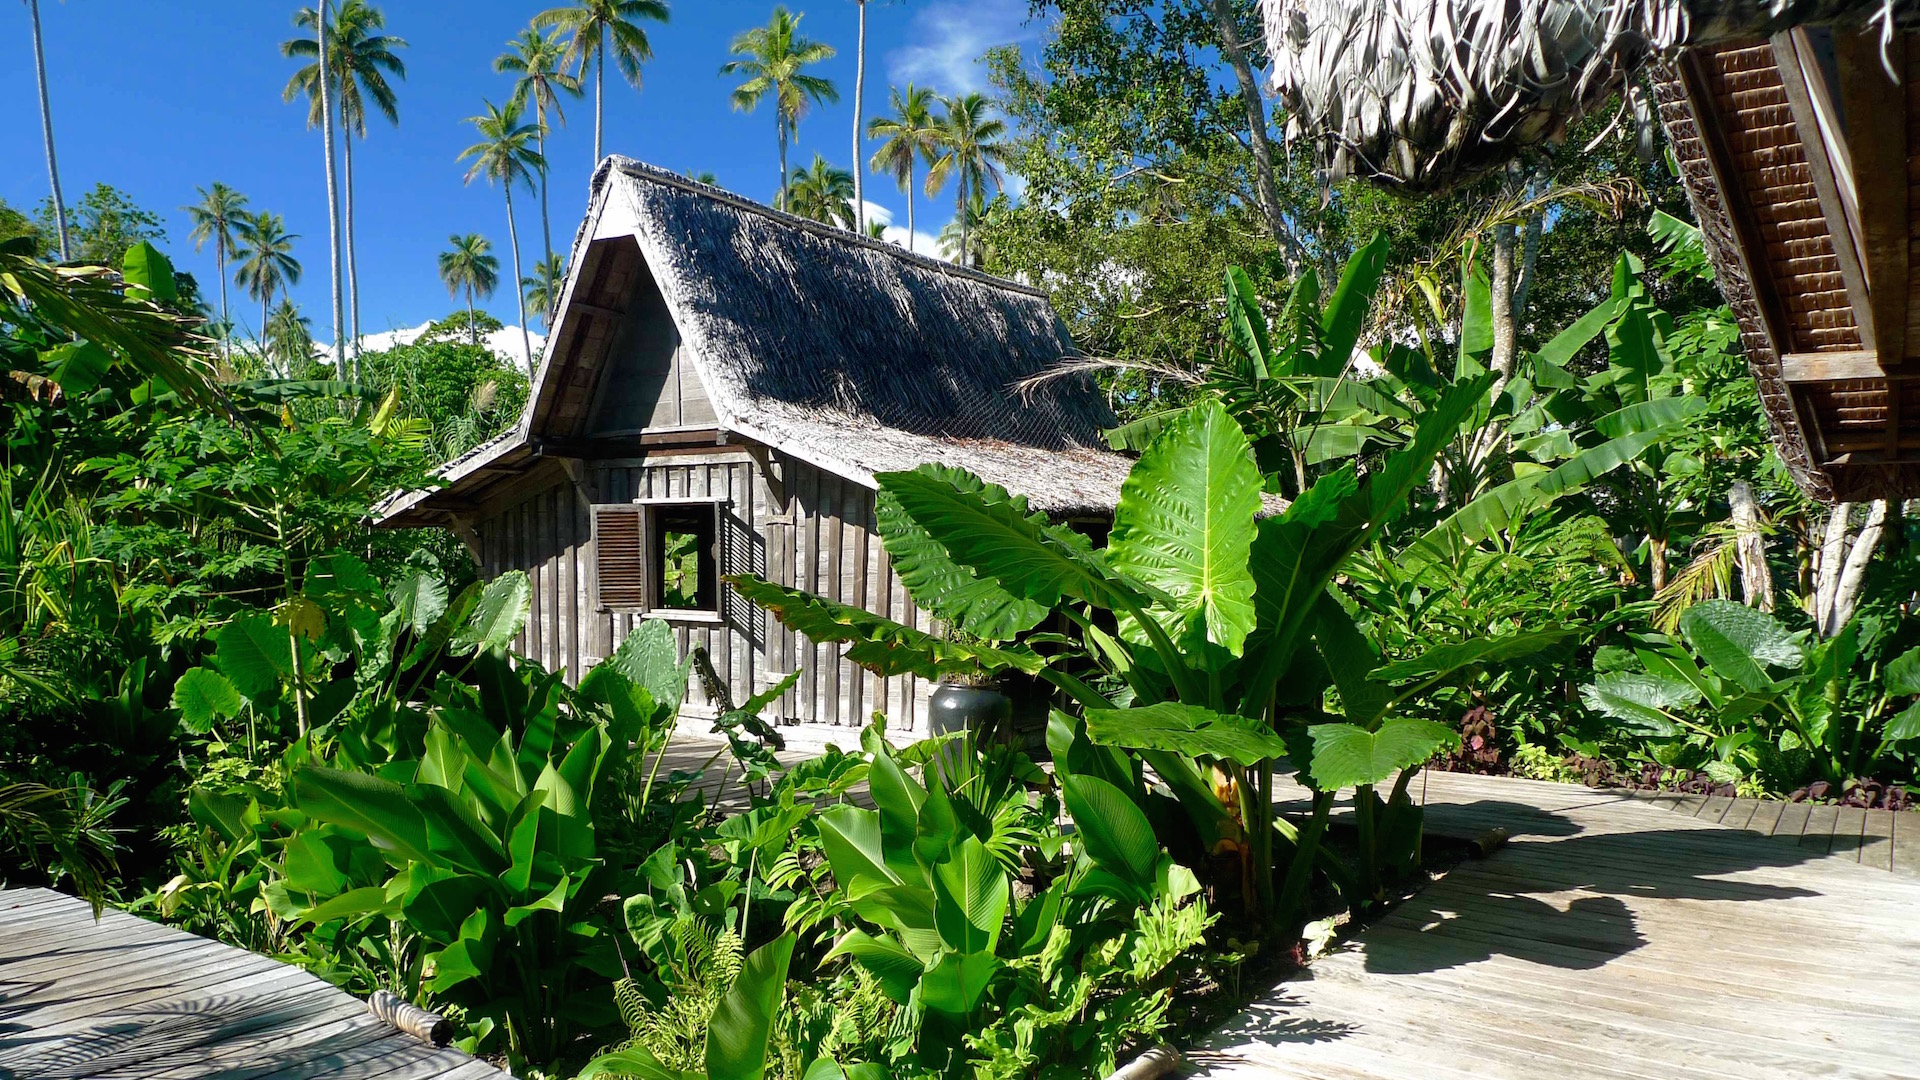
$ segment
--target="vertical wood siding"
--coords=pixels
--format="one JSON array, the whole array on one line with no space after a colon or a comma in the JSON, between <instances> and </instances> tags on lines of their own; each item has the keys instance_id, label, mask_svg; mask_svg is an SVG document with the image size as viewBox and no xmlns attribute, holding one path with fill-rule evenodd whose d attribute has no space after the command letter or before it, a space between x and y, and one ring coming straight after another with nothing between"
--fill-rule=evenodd
<instances>
[{"instance_id":1,"label":"vertical wood siding","mask_svg":"<svg viewBox=\"0 0 1920 1080\"><path fill-rule=\"evenodd\" d=\"M585 471L585 493L564 477L484 519L478 527L483 564L489 577L516 568L529 574L534 598L527 628L515 646L525 655L576 680L631 632L638 615L598 610L589 505L647 498L716 498L721 510L719 570L723 574L749 572L930 631L931 619L910 602L875 532L873 491L798 461L784 461L789 505L780 506L759 466L742 454L655 457L642 462L591 463ZM930 684L909 675L883 679L846 661L842 646L814 643L724 588L720 596L722 623L670 621L683 658L693 646L704 646L737 705L800 668L802 679L769 710L785 721L859 727L876 711L885 712L889 730L924 732ZM712 707L695 682L688 701L699 710Z\"/></svg>"}]
</instances>

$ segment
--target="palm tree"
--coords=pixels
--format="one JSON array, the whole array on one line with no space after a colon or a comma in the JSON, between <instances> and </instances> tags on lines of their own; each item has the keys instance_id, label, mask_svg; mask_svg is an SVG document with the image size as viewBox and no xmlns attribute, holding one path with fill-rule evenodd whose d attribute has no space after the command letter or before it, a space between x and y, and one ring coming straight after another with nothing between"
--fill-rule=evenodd
<instances>
[{"instance_id":1,"label":"palm tree","mask_svg":"<svg viewBox=\"0 0 1920 1080\"><path fill-rule=\"evenodd\" d=\"M490 183L499 182L505 192L512 260L512 280L519 281L521 262L511 196L515 183L533 188L531 176L534 170L544 168L545 163L534 144L539 132L537 125L523 123L521 107L510 101L505 109L486 102L487 113L468 118L482 138L462 152L458 160L474 159L464 181L470 183L477 177L483 177ZM516 289L521 332L529 376L533 375L534 361L528 332L525 297Z\"/></svg>"},{"instance_id":2,"label":"palm tree","mask_svg":"<svg viewBox=\"0 0 1920 1080\"><path fill-rule=\"evenodd\" d=\"M983 205L989 182L997 191L1003 184L1002 168L1010 151L1001 139L1006 133L1005 122L987 116L990 104L981 93L971 92L944 99L945 115L939 123L939 151L930 168L925 186L930 197L950 178L957 181L957 219L961 230L960 250L964 256L972 251L968 241L970 200L977 197Z\"/></svg>"},{"instance_id":3,"label":"palm tree","mask_svg":"<svg viewBox=\"0 0 1920 1080\"><path fill-rule=\"evenodd\" d=\"M470 343L477 345L477 329L474 319L474 300L476 292L482 297L490 297L497 288L499 261L491 252L490 242L477 233L449 236L451 247L438 255L438 270L440 278L447 287L450 296L457 296L464 290L469 320Z\"/></svg>"},{"instance_id":4,"label":"palm tree","mask_svg":"<svg viewBox=\"0 0 1920 1080\"><path fill-rule=\"evenodd\" d=\"M561 106L561 96L568 93L577 98L582 94L580 78L563 70L566 48L558 31L548 34L529 28L509 42L509 50L494 60L494 71L517 76L511 101L523 107L530 99L533 104L536 125L540 128L538 147L543 163L540 173L541 218L545 258L550 261L554 257L549 219L549 168L545 140L550 126L546 118L549 111L561 122L565 120Z\"/></svg>"},{"instance_id":5,"label":"palm tree","mask_svg":"<svg viewBox=\"0 0 1920 1080\"><path fill-rule=\"evenodd\" d=\"M852 175L847 171L832 166L817 153L810 167L792 178L783 204L791 213L827 224L836 224L849 229L857 229L855 209L851 201L855 189Z\"/></svg>"},{"instance_id":6,"label":"palm tree","mask_svg":"<svg viewBox=\"0 0 1920 1080\"><path fill-rule=\"evenodd\" d=\"M943 228L937 239L942 253L956 264L972 268L984 267L989 250L974 230L987 215L987 207L983 192L974 192L954 220Z\"/></svg>"},{"instance_id":7,"label":"palm tree","mask_svg":"<svg viewBox=\"0 0 1920 1080\"><path fill-rule=\"evenodd\" d=\"M265 333L269 307L276 292L299 282L302 266L292 255L293 243L299 235L286 233L283 218L278 213L262 212L242 215L242 225L237 230L238 245L233 256L237 263L236 281L248 290L250 296L260 301L262 306L261 335Z\"/></svg>"},{"instance_id":8,"label":"palm tree","mask_svg":"<svg viewBox=\"0 0 1920 1080\"><path fill-rule=\"evenodd\" d=\"M870 136L885 140L869 164L873 170L892 174L907 199L908 250L913 250L915 222L914 186L916 160L924 160L931 166L939 147L939 128L932 114L936 96L932 90L908 83L904 95L898 87L891 89L892 116L875 118L868 129Z\"/></svg>"},{"instance_id":9,"label":"palm tree","mask_svg":"<svg viewBox=\"0 0 1920 1080\"><path fill-rule=\"evenodd\" d=\"M313 350L311 320L303 315L290 299L284 299L274 308L266 323L262 344L265 357L277 365L283 377L296 378L301 375L304 362L312 360ZM342 373L336 371L335 378L343 377Z\"/></svg>"},{"instance_id":10,"label":"palm tree","mask_svg":"<svg viewBox=\"0 0 1920 1080\"><path fill-rule=\"evenodd\" d=\"M62 194L59 182L51 120L50 105L42 39L38 0L25 0L29 9L44 142L59 243L61 262L71 260L69 233Z\"/></svg>"},{"instance_id":11,"label":"palm tree","mask_svg":"<svg viewBox=\"0 0 1920 1080\"><path fill-rule=\"evenodd\" d=\"M855 0L858 10L858 28L856 54L856 74L855 97L853 105L853 155L851 159L853 166L854 200L857 215L864 221L866 213L864 199L864 170L859 166L864 156L863 135L863 118L864 86L867 28L867 0Z\"/></svg>"},{"instance_id":12,"label":"palm tree","mask_svg":"<svg viewBox=\"0 0 1920 1080\"><path fill-rule=\"evenodd\" d=\"M368 103L391 123L398 125L397 98L388 78L405 79L405 64L394 51L408 46L405 40L379 32L385 28L384 13L362 0L345 0L334 10L327 47L331 66L329 81L336 90L342 154L347 294L351 332L357 362L360 334L354 206L354 173L351 146L355 136L365 139ZM296 38L281 45L284 56L317 59L294 74L283 94L289 102L304 93L310 101L309 124L319 123L318 41L314 38ZM296 15L296 24L311 32L315 15L309 8Z\"/></svg>"},{"instance_id":13,"label":"palm tree","mask_svg":"<svg viewBox=\"0 0 1920 1080\"><path fill-rule=\"evenodd\" d=\"M596 168L603 154L604 70L609 49L628 82L637 90L641 87L641 64L652 58L651 44L637 21L647 19L665 24L670 16L666 0L575 0L574 4L542 11L531 21L535 29L554 29L566 33L570 39L560 65L575 67L582 76L589 61L595 65L595 116L594 161Z\"/></svg>"},{"instance_id":14,"label":"palm tree","mask_svg":"<svg viewBox=\"0 0 1920 1080\"><path fill-rule=\"evenodd\" d=\"M730 96L734 109L750 113L769 92L774 96L779 145L780 192L783 196L787 188L787 144L810 103L837 103L838 92L827 78L804 73L804 67L823 62L836 54L832 47L801 37L797 31L802 16L790 14L784 6L776 6L767 25L742 32L731 44L730 53L741 58L722 65L721 74L745 76Z\"/></svg>"},{"instance_id":15,"label":"palm tree","mask_svg":"<svg viewBox=\"0 0 1920 1080\"><path fill-rule=\"evenodd\" d=\"M543 327L550 333L553 316L565 285L566 269L565 257L554 255L543 262L537 263L530 275L521 279L521 284L526 303L543 323Z\"/></svg>"},{"instance_id":16,"label":"palm tree","mask_svg":"<svg viewBox=\"0 0 1920 1080\"><path fill-rule=\"evenodd\" d=\"M224 327L221 338L226 344L226 358L231 361L230 318L228 306L227 269L228 258L235 250L237 234L245 227L247 197L222 183L215 181L207 188L196 188L202 199L199 203L183 207L193 222L191 238L198 252L209 239L213 242L220 285L220 320Z\"/></svg>"}]
</instances>

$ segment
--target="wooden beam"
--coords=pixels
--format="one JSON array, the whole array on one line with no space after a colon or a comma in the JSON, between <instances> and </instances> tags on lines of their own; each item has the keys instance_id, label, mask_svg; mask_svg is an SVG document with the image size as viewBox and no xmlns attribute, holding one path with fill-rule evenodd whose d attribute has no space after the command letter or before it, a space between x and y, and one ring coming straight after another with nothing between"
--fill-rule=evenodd
<instances>
[{"instance_id":1,"label":"wooden beam","mask_svg":"<svg viewBox=\"0 0 1920 1080\"><path fill-rule=\"evenodd\" d=\"M592 304L584 301L575 300L571 306L575 310L615 320L624 317L625 312L619 309Z\"/></svg>"},{"instance_id":2,"label":"wooden beam","mask_svg":"<svg viewBox=\"0 0 1920 1080\"><path fill-rule=\"evenodd\" d=\"M1804 29L1774 35L1771 45L1820 205L1864 350L1877 349L1868 282L1854 226L1856 170L1846 155L1843 133L1832 130L1837 124L1837 104L1828 92L1815 53ZM1836 155L1830 142L1841 146L1841 153ZM1899 173L1905 177L1904 159Z\"/></svg>"},{"instance_id":3,"label":"wooden beam","mask_svg":"<svg viewBox=\"0 0 1920 1080\"><path fill-rule=\"evenodd\" d=\"M787 511L790 501L783 467L777 474L772 462L769 448L758 442L744 441L742 447L760 469L769 490L777 505L776 512L783 513Z\"/></svg>"},{"instance_id":4,"label":"wooden beam","mask_svg":"<svg viewBox=\"0 0 1920 1080\"><path fill-rule=\"evenodd\" d=\"M1781 357L1782 375L1787 383L1824 383L1859 380L1881 380L1887 377L1876 352L1860 350L1856 351L1786 354Z\"/></svg>"},{"instance_id":5,"label":"wooden beam","mask_svg":"<svg viewBox=\"0 0 1920 1080\"><path fill-rule=\"evenodd\" d=\"M1857 239L1871 295L1868 320L1873 324L1875 347L1890 370L1903 367L1908 356L1907 341L1909 255L1908 156L1906 90L1889 77L1883 64L1879 34L1834 33L1833 37L1839 74L1840 112L1844 119L1844 138L1852 161L1861 225ZM1905 36L1895 34L1886 57L1898 71L1905 67Z\"/></svg>"}]
</instances>

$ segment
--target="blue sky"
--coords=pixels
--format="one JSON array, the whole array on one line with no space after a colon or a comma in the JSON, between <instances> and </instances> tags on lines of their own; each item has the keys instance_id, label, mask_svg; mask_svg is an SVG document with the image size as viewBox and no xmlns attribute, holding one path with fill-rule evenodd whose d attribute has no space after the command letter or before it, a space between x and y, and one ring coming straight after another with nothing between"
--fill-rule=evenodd
<instances>
[{"instance_id":1,"label":"blue sky","mask_svg":"<svg viewBox=\"0 0 1920 1080\"><path fill-rule=\"evenodd\" d=\"M306 273L293 295L326 338L326 213L320 134L304 127L305 107L282 102L281 93L294 66L277 48L292 33L291 12L311 1L195 0L173 5L143 0L41 0L62 186L70 205L97 182L109 182L166 218L169 254L217 295L212 249L193 253L181 204L195 200L195 187L218 179L246 193L253 206L283 213ZM480 231L508 258L504 201L498 188L464 185L456 155L474 139L463 119L479 111L482 98L505 100L510 84L490 64L533 13L557 0L385 0L389 32L408 40L399 129L378 120L355 153L362 330L368 333L417 324L457 307L436 277L434 259L453 232ZM656 54L637 93L609 72L605 148L676 170L711 171L728 188L765 201L777 188L777 154L770 105L751 115L730 110L730 81L717 74L736 32L765 21L773 5L761 0L672 0L672 21L648 28ZM984 70L973 61L990 45L1036 39L1024 0L875 0L869 7L867 116L885 109L889 83L919 82L944 92L984 88ZM48 193L25 4L0 3L0 135L0 199L29 211ZM841 103L808 114L789 159L801 166L818 150L843 168L849 160L857 15L854 0L800 0L804 32L840 49L824 71L841 89ZM567 126L549 139L555 244L565 245L584 210L592 161L591 95L567 106ZM536 202L515 192L523 256L530 263L540 240ZM905 222L905 199L889 180L869 176L866 197ZM953 214L945 194L918 216L921 233L936 233ZM504 286L488 306L508 323L515 322L514 299ZM235 296L235 314L245 328L258 320L257 308Z\"/></svg>"}]
</instances>

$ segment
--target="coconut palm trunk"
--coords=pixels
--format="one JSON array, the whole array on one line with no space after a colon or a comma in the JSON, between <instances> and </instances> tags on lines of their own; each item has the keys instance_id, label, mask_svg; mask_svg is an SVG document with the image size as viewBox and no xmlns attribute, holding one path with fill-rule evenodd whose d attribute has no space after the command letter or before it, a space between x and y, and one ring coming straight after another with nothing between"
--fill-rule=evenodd
<instances>
[{"instance_id":1,"label":"coconut palm trunk","mask_svg":"<svg viewBox=\"0 0 1920 1080\"><path fill-rule=\"evenodd\" d=\"M345 371L343 299L341 286L340 209L335 162L331 80L329 70L327 0L320 0L316 19L317 69L321 100L319 109L323 135L323 147L326 157L326 189L329 219L330 288L335 377L344 377Z\"/></svg>"},{"instance_id":2,"label":"coconut palm trunk","mask_svg":"<svg viewBox=\"0 0 1920 1080\"><path fill-rule=\"evenodd\" d=\"M475 321L474 298L473 286L470 282L465 286L466 304L469 316L469 324L470 345L477 346L477 326Z\"/></svg>"},{"instance_id":3,"label":"coconut palm trunk","mask_svg":"<svg viewBox=\"0 0 1920 1080\"><path fill-rule=\"evenodd\" d=\"M521 335L523 339L523 350L529 378L533 378L535 365L531 349L527 323L524 293L519 287L521 264L511 193L512 184L510 180L503 184L507 208L511 253L513 262L511 278L518 308Z\"/></svg>"},{"instance_id":4,"label":"coconut palm trunk","mask_svg":"<svg viewBox=\"0 0 1920 1080\"><path fill-rule=\"evenodd\" d=\"M44 142L61 258L63 262L71 261L72 257L68 225L58 176L40 19L37 0L26 0L29 8Z\"/></svg>"},{"instance_id":5,"label":"coconut palm trunk","mask_svg":"<svg viewBox=\"0 0 1920 1080\"><path fill-rule=\"evenodd\" d=\"M914 180L914 167L910 158L908 168L908 183L906 188L908 241L907 246L910 253L914 252L915 225Z\"/></svg>"},{"instance_id":6,"label":"coconut palm trunk","mask_svg":"<svg viewBox=\"0 0 1920 1080\"><path fill-rule=\"evenodd\" d=\"M603 23L599 32L599 49L595 59L595 113L594 166L596 170L603 154L602 146L604 99L604 73L607 44L607 29Z\"/></svg>"},{"instance_id":7,"label":"coconut palm trunk","mask_svg":"<svg viewBox=\"0 0 1920 1080\"><path fill-rule=\"evenodd\" d=\"M360 325L357 280L357 245L355 237L354 200L354 175L351 148L354 135L343 119L342 130L344 217L344 234L348 304L348 315L350 330L354 381L360 380Z\"/></svg>"},{"instance_id":8,"label":"coconut palm trunk","mask_svg":"<svg viewBox=\"0 0 1920 1080\"><path fill-rule=\"evenodd\" d=\"M548 263L552 261L553 253L549 216L548 177L550 169L546 152L544 114L541 109L536 116L536 121L539 125L538 147L541 158L540 177L541 220L542 226L544 255Z\"/></svg>"},{"instance_id":9,"label":"coconut palm trunk","mask_svg":"<svg viewBox=\"0 0 1920 1080\"><path fill-rule=\"evenodd\" d=\"M226 361L230 367L232 357L231 348L232 326L228 308L227 251L224 232L216 231L215 238L217 272L220 279L220 296L223 348Z\"/></svg>"},{"instance_id":10,"label":"coconut palm trunk","mask_svg":"<svg viewBox=\"0 0 1920 1080\"><path fill-rule=\"evenodd\" d=\"M779 187L775 205L781 208L785 208L788 184L788 170L787 157L788 131L786 117L776 108L776 115L778 134Z\"/></svg>"},{"instance_id":11,"label":"coconut palm trunk","mask_svg":"<svg viewBox=\"0 0 1920 1080\"><path fill-rule=\"evenodd\" d=\"M864 196L863 109L867 27L867 0L856 0L858 8L858 31L856 57L856 81L853 108L853 145L852 168L854 180L854 196L856 219L856 231L864 232L866 219Z\"/></svg>"}]
</instances>

